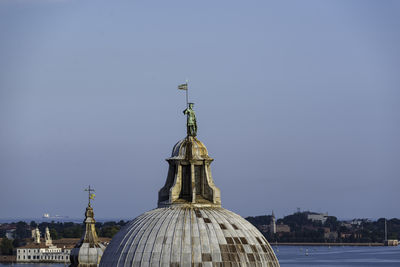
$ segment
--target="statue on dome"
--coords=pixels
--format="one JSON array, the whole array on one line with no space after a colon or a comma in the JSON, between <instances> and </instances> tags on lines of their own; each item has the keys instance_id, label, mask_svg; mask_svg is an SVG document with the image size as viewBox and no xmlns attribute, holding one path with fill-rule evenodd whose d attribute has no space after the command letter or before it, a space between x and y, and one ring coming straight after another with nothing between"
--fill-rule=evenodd
<instances>
[{"instance_id":1,"label":"statue on dome","mask_svg":"<svg viewBox=\"0 0 400 267\"><path fill-rule=\"evenodd\" d=\"M187 114L187 135L195 137L197 134L197 125L195 113L193 109L193 107L194 103L188 103L188 108L186 108L183 112L186 116Z\"/></svg>"}]
</instances>

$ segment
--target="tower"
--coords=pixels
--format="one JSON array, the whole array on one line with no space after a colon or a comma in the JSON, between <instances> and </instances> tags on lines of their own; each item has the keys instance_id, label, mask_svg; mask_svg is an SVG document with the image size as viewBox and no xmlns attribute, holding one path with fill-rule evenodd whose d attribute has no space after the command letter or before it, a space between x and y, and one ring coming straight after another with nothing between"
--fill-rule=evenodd
<instances>
[{"instance_id":1,"label":"tower","mask_svg":"<svg viewBox=\"0 0 400 267\"><path fill-rule=\"evenodd\" d=\"M271 215L272 219L271 217L270 227L270 231L272 234L276 234L276 220L273 210Z\"/></svg>"},{"instance_id":2,"label":"tower","mask_svg":"<svg viewBox=\"0 0 400 267\"><path fill-rule=\"evenodd\" d=\"M94 210L91 206L91 202L94 198L94 189L89 186L85 191L88 191L88 205L85 212L85 218L84 222L85 226L85 231L82 237L72 250L70 258L71 264L70 266L75 267L97 267L103 254L105 246L99 242L95 228Z\"/></svg>"}]
</instances>

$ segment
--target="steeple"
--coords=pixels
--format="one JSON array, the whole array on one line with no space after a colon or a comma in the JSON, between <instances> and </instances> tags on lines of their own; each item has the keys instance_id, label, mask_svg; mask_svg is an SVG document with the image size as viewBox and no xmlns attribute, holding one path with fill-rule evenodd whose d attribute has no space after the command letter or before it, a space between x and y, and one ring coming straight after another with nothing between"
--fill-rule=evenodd
<instances>
[{"instance_id":1,"label":"steeple","mask_svg":"<svg viewBox=\"0 0 400 267\"><path fill-rule=\"evenodd\" d=\"M94 198L94 189L90 187L84 190L88 192L88 205L85 212L85 221L84 219L85 227L85 231L80 241L76 244L74 248L71 252L71 266L92 267L97 266L100 262L101 257L105 248L104 245L100 243L96 232L95 225L94 212L91 206L91 202Z\"/></svg>"},{"instance_id":2,"label":"steeple","mask_svg":"<svg viewBox=\"0 0 400 267\"><path fill-rule=\"evenodd\" d=\"M276 234L276 220L275 215L273 210L271 215L272 219L271 217L270 227L270 231L272 234Z\"/></svg>"},{"instance_id":3,"label":"steeple","mask_svg":"<svg viewBox=\"0 0 400 267\"><path fill-rule=\"evenodd\" d=\"M169 169L166 182L163 188L159 191L158 206L162 207L174 205L190 204L196 206L221 206L220 191L215 185L211 175L211 170L210 165L213 160L208 154L207 149L203 143L196 138L197 132L197 126L195 114L193 110L193 103L190 103L188 108L183 111L187 116L187 136L174 145L171 156L165 160L169 163Z\"/></svg>"}]
</instances>

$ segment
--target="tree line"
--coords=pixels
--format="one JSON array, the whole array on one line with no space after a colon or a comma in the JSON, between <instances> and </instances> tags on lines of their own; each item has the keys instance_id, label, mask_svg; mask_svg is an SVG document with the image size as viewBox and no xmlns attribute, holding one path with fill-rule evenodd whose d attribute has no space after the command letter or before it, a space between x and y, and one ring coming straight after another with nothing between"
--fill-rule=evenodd
<instances>
[{"instance_id":1,"label":"tree line","mask_svg":"<svg viewBox=\"0 0 400 267\"><path fill-rule=\"evenodd\" d=\"M277 220L276 225L283 224L290 226L290 232L279 232L274 234L265 226L270 224L272 217L267 215L263 216L247 217L246 219L259 229L270 242L316 242L320 243L327 242L352 243L380 243L384 242L385 236L385 219L383 218L373 221L366 219L356 219L357 223L338 220L336 216L329 216L324 223L317 221L308 220L308 212L297 212ZM387 238L400 240L400 219L394 218L386 220L387 226ZM336 238L328 237L327 233L335 233Z\"/></svg>"}]
</instances>

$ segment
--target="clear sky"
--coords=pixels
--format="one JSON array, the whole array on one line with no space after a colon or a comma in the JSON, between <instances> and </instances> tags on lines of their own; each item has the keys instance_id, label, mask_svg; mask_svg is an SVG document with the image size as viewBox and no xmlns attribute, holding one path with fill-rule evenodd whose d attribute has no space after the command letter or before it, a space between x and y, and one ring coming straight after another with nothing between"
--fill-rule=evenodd
<instances>
[{"instance_id":1,"label":"clear sky","mask_svg":"<svg viewBox=\"0 0 400 267\"><path fill-rule=\"evenodd\" d=\"M90 184L96 188L95 213L97 218L132 218L156 206L158 191L165 182L168 165L165 161L176 142L185 136L185 95L175 87L187 78L190 82L190 100L194 102L199 125L198 138L204 142L213 158L212 172L216 185L220 187L223 206L244 216L268 214L273 210L278 217L290 214L297 209L324 212L343 218L366 217L400 217L398 206L400 194L400 1L337 0L333 1L186 1L18 0L0 0L0 218L40 217L44 213L83 217L87 196L83 189Z\"/></svg>"}]
</instances>

